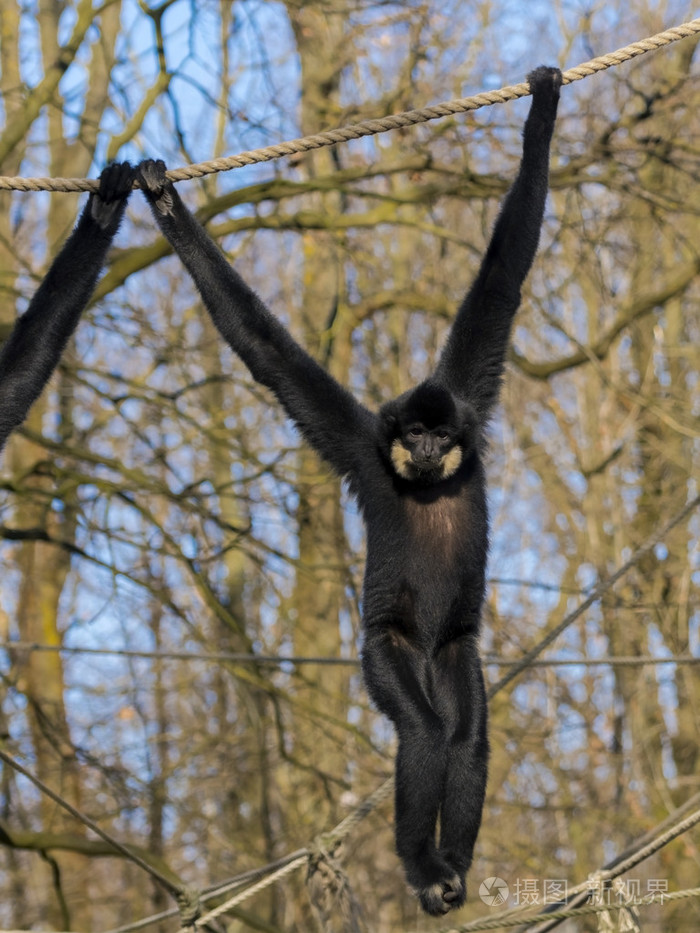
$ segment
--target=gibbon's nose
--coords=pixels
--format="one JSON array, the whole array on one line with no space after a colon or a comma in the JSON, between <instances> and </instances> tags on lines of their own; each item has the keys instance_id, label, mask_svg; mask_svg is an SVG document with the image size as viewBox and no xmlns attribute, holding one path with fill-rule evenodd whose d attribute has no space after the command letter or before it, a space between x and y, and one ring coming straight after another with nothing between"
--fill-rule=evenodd
<instances>
[{"instance_id":1,"label":"gibbon's nose","mask_svg":"<svg viewBox=\"0 0 700 933\"><path fill-rule=\"evenodd\" d=\"M436 439L431 437L426 438L426 439L421 452L424 460L429 463L434 463L440 461L440 454L439 445Z\"/></svg>"},{"instance_id":2,"label":"gibbon's nose","mask_svg":"<svg viewBox=\"0 0 700 933\"><path fill-rule=\"evenodd\" d=\"M426 469L436 468L440 464L441 458L438 444L433 439L428 439L421 445L420 449L415 451L413 458L414 462L419 468Z\"/></svg>"}]
</instances>

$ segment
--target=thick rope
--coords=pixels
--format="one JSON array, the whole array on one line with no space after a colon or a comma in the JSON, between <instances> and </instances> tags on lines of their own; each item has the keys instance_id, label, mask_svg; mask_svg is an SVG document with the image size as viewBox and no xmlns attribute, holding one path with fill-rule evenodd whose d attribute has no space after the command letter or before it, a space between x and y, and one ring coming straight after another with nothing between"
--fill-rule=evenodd
<instances>
[{"instance_id":1,"label":"thick rope","mask_svg":"<svg viewBox=\"0 0 700 933\"><path fill-rule=\"evenodd\" d=\"M365 816L377 807L393 790L394 783L393 778L389 778L355 810L331 831L318 837L317 844L302 850L285 864L263 877L251 886L237 892L231 898L197 920L194 925L197 927L205 925L212 920L229 911L282 878L308 864L311 857L320 845L325 850L332 850L363 820ZM182 929L179 933L187 933Z\"/></svg>"},{"instance_id":2,"label":"thick rope","mask_svg":"<svg viewBox=\"0 0 700 933\"><path fill-rule=\"evenodd\" d=\"M308 863L308 856L306 852L289 863L243 891L238 893L228 900L204 915L194 922L196 927L203 926L234 908L243 901L265 889L273 883L280 880ZM188 933L183 928L179 933Z\"/></svg>"},{"instance_id":3,"label":"thick rope","mask_svg":"<svg viewBox=\"0 0 700 933\"><path fill-rule=\"evenodd\" d=\"M340 128L253 150L245 151L233 156L204 162L169 171L165 175L171 182L177 182L308 151L437 119L528 96L530 91L528 82L437 104L424 109L408 111L376 119L367 120ZM700 17L591 60L564 72L562 76L563 84L569 84L700 32ZM5 190L71 192L98 191L99 181L92 179L60 178L29 178L0 176L0 188Z\"/></svg>"},{"instance_id":4,"label":"thick rope","mask_svg":"<svg viewBox=\"0 0 700 933\"><path fill-rule=\"evenodd\" d=\"M667 903L694 897L700 897L700 887L673 892L649 895L643 898L630 900L626 902L606 904L590 904L582 907L572 908L563 908L547 914L542 913L534 914L527 918L529 923L535 923L545 919L567 920L567 919L600 913L606 911L614 911L632 907L637 908L653 904L665 905ZM502 919L492 918L484 918L462 926L445 928L436 933L474 933L478 931L495 930L515 927L523 922L523 916L521 912L518 916L503 917Z\"/></svg>"},{"instance_id":5,"label":"thick rope","mask_svg":"<svg viewBox=\"0 0 700 933\"><path fill-rule=\"evenodd\" d=\"M234 890L239 891L246 885L251 885L279 868L284 868L301 857L308 858L310 850L305 848L291 853L273 863L260 867L248 870L226 881L217 883L207 888L202 889L198 898L202 904L214 898L218 898L227 893ZM105 931L105 933L132 933L145 927L176 916L179 912L178 908L172 908L122 926Z\"/></svg>"},{"instance_id":6,"label":"thick rope","mask_svg":"<svg viewBox=\"0 0 700 933\"><path fill-rule=\"evenodd\" d=\"M692 809L700 799L698 793L680 807L655 829L642 837L632 846L574 888L568 889L567 898L569 905L558 908L553 905L539 913L531 914L536 905L512 908L439 933L474 933L478 930L518 927L521 932L544 921L547 929L568 918L599 911L616 905L599 905L594 909L590 904L583 908L577 895L589 896L593 884L601 885L622 875L700 822L700 809ZM234 888L239 888L248 881L256 881L252 886L236 892L232 898L201 918L197 923L203 924L225 913L306 863L313 850L309 848L296 851L278 862L246 872L227 882L205 890L201 896L202 902ZM108 933L130 933L174 915L176 911L170 910L112 930ZM660 895L664 900L695 896L697 889ZM348 828L347 821L343 821L334 832ZM332 833L320 838L326 847ZM384 792L392 783L388 780L379 790ZM361 810L372 800L376 803L376 791L372 798L368 798ZM626 907L639 905L635 902L621 905ZM652 902L647 898L639 902L645 904Z\"/></svg>"}]
</instances>

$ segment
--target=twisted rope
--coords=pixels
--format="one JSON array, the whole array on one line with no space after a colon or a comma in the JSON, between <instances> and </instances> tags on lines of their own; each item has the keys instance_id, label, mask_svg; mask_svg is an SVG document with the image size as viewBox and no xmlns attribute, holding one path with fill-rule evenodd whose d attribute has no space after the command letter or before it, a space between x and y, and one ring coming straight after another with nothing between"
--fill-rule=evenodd
<instances>
[{"instance_id":1,"label":"twisted rope","mask_svg":"<svg viewBox=\"0 0 700 933\"><path fill-rule=\"evenodd\" d=\"M210 911L195 921L195 927L202 927L231 910L239 904L268 887L273 883L280 880L308 863L308 854L304 852L295 859L250 887L239 893ZM187 929L181 928L180 933L188 933Z\"/></svg>"},{"instance_id":2,"label":"twisted rope","mask_svg":"<svg viewBox=\"0 0 700 933\"><path fill-rule=\"evenodd\" d=\"M194 164L167 172L166 177L173 182L177 182L308 151L437 119L528 96L530 92L529 83L521 83L469 97L451 100L422 109L408 111L376 119L367 120L336 129L253 150L245 151L233 156ZM700 32L700 17L574 67L562 73L563 84L569 84ZM0 176L0 189L30 191L94 192L98 190L99 181L92 179L58 178L28 178Z\"/></svg>"},{"instance_id":3,"label":"twisted rope","mask_svg":"<svg viewBox=\"0 0 700 933\"><path fill-rule=\"evenodd\" d=\"M653 904L665 905L667 903L693 897L700 897L700 887L675 892L650 894L642 898L607 904L592 904L575 908L564 908L547 913L535 913L528 918L528 923L535 923L545 919L563 920L610 911L640 907ZM496 918L483 918L477 921L464 925L440 930L436 933L474 933L478 931L495 930L515 927L523 922L523 915L520 911L517 916L504 916L500 919Z\"/></svg>"},{"instance_id":4,"label":"twisted rope","mask_svg":"<svg viewBox=\"0 0 700 933\"><path fill-rule=\"evenodd\" d=\"M317 843L298 852L285 864L263 877L251 886L237 892L228 900L196 920L194 926L203 927L212 920L226 913L246 900L300 868L307 865L316 848L320 846L325 850L332 850L349 835L352 830L393 791L394 779L390 777L359 806L331 831L318 837ZM179 933L187 933L186 929L181 929Z\"/></svg>"}]
</instances>

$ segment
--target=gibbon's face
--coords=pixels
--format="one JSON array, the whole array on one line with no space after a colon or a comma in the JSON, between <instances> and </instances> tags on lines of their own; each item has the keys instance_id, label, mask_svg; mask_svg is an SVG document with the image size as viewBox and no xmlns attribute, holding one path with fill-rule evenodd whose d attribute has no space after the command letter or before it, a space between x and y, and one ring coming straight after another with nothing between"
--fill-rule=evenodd
<instances>
[{"instance_id":1,"label":"gibbon's face","mask_svg":"<svg viewBox=\"0 0 700 933\"><path fill-rule=\"evenodd\" d=\"M381 414L385 425L388 450L392 465L397 474L404 479L424 484L435 483L450 477L458 470L464 459L464 444L465 424L450 393L440 385L425 383L382 408Z\"/></svg>"},{"instance_id":2,"label":"gibbon's face","mask_svg":"<svg viewBox=\"0 0 700 933\"><path fill-rule=\"evenodd\" d=\"M456 440L449 425L440 425L431 429L418 421L408 426L401 436L394 439L391 446L391 460L398 475L405 479L421 482L436 482L452 476L462 463L463 455L462 447Z\"/></svg>"}]
</instances>

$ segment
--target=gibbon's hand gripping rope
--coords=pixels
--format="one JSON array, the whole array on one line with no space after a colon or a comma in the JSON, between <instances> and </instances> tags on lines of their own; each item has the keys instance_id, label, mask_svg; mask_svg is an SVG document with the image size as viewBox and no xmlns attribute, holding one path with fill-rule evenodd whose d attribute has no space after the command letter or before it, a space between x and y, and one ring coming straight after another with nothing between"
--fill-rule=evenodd
<instances>
[{"instance_id":1,"label":"gibbon's hand gripping rope","mask_svg":"<svg viewBox=\"0 0 700 933\"><path fill-rule=\"evenodd\" d=\"M453 114L468 112L483 107L527 96L531 93L527 82L468 97L452 100L419 110L414 110L370 120L263 148L243 152L237 155L191 165L166 172L166 177L173 183L248 165L272 160L296 153L304 152L351 140L421 123ZM568 84L700 32L700 17L589 61L564 72L562 77L563 84ZM28 191L61 191L66 192L97 191L99 183L96 179L45 178L28 178L0 176L0 189Z\"/></svg>"}]
</instances>

